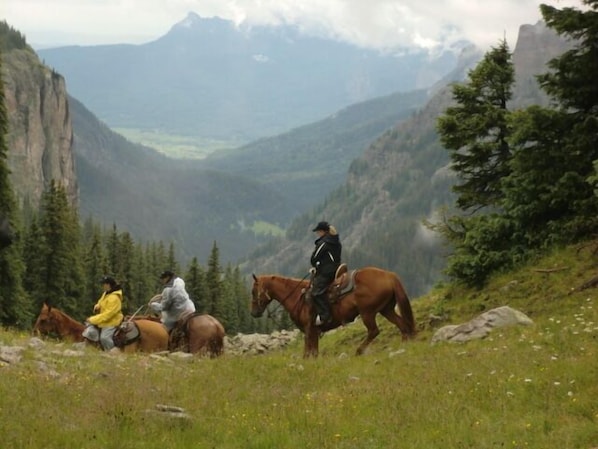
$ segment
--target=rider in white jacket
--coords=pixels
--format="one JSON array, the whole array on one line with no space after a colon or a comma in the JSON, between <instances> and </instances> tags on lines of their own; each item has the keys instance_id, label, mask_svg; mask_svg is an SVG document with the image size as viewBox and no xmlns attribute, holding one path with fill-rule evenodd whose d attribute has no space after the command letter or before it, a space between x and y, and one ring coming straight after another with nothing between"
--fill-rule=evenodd
<instances>
[{"instance_id":1,"label":"rider in white jacket","mask_svg":"<svg viewBox=\"0 0 598 449\"><path fill-rule=\"evenodd\" d=\"M163 271L160 276L160 280L164 286L160 299L156 301L151 302L150 306L153 312L161 313L161 321L170 332L173 329L178 319L185 313L192 313L196 311L194 303L191 300L185 288L185 284L183 279L177 276L171 271Z\"/></svg>"}]
</instances>

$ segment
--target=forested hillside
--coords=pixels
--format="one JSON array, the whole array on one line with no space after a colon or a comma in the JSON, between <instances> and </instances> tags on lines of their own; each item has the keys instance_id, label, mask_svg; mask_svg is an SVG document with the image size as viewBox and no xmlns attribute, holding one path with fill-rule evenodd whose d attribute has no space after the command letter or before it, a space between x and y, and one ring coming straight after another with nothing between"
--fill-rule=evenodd
<instances>
[{"instance_id":1,"label":"forested hillside","mask_svg":"<svg viewBox=\"0 0 598 449\"><path fill-rule=\"evenodd\" d=\"M356 104L339 111L326 119L294 129L286 133L274 137L262 139L237 149L223 150L213 153L203 160L197 162L199 166L212 168L240 176L248 176L273 189L284 196L286 202L291 205L295 213L308 210L320 203L322 198L344 182L348 168L353 160L361 155L370 143L388 129L415 113L428 99L428 90L417 90L409 93L399 93ZM287 223L281 215L281 222Z\"/></svg>"},{"instance_id":2,"label":"forested hillside","mask_svg":"<svg viewBox=\"0 0 598 449\"><path fill-rule=\"evenodd\" d=\"M80 192L81 200L80 212L83 219L91 215L106 225L114 223L130 232L139 239L158 240L176 243L178 256L187 261L194 256L207 256L215 239L220 244L222 260L231 261L254 246L261 237L251 230L254 221L277 222L291 215L292 211L279 193L247 177L230 175L220 171L203 169L187 162L170 159L148 148L133 144L109 129L75 99L70 98L75 136L74 143L78 174L81 180Z\"/></svg>"},{"instance_id":3,"label":"forested hillside","mask_svg":"<svg viewBox=\"0 0 598 449\"><path fill-rule=\"evenodd\" d=\"M173 270L186 278L188 290L199 311L213 314L225 325L228 332L269 330L273 324L251 318L246 303L245 284L238 269L221 261L220 249L214 240L200 240L207 248L206 258L191 257L185 261L170 239L139 239L119 226L120 214L131 209L138 218L137 226L155 227L153 213L162 215L172 228L166 235L175 236L177 220L187 220L186 216L173 214L168 205L173 197L187 202L186 206L194 210L194 202L215 198L208 205L216 210L204 217L218 227L217 218L225 211L237 215L244 205L249 208L252 217L260 213L261 202L250 199L254 193L259 200L267 199L269 207L285 207L258 184L210 171L202 172L171 161L150 149L133 145L111 132L77 102L64 96L64 105L71 105L74 121L78 120L74 138L79 172L92 185L97 183L96 195L89 204L92 209L82 223L80 212L65 185L72 186L70 177L52 177L52 171L45 172L50 178L33 186L43 192L39 201L33 201L21 192L17 200L9 163L23 141L34 142L18 131L36 129L31 123L20 123L21 127L13 127L16 115L44 119L43 112L47 106L30 112L29 103L17 105L25 114L16 114L12 103L9 117L4 93L16 94L3 85L4 75L0 80L0 221L5 231L3 218L8 218L13 242L7 242L3 235L0 251L0 326L29 329L42 304L47 303L82 321L93 313L93 306L101 295L99 280L106 274L114 276L124 289L123 312L132 313L159 291L156 275L165 269ZM27 57L17 59L41 66L21 34L3 22L0 26L0 64L5 62L4 56L16 51ZM66 149L48 144L39 154L34 152L31 145L23 149L32 165L47 163L36 159L61 160L60 151L68 151L63 159L72 158L70 135ZM60 98L61 91L43 92L44 79L54 80L59 85L62 77L46 69L48 76L33 79L28 91L19 90L13 99L34 98L37 91ZM226 183L240 186L245 196L238 196L238 204L217 190ZM67 106L59 129L44 129L48 136L60 135L60 130L72 128ZM138 182L146 191L143 196L129 193L130 182ZM110 214L90 213L103 201L109 204ZM209 188L206 198L198 193L203 181ZM5 74L14 68L0 65L0 73ZM21 170L12 176L29 176ZM7 145L7 135L12 137L11 145ZM105 168L99 173L97 166ZM16 58L9 58L12 65Z\"/></svg>"},{"instance_id":4,"label":"forested hillside","mask_svg":"<svg viewBox=\"0 0 598 449\"><path fill-rule=\"evenodd\" d=\"M337 225L344 245L344 258L351 267L374 265L396 271L404 280L408 291L415 296L422 294L440 279L450 248L442 244L438 233L433 233L423 225L424 220L439 221L443 205L451 210L456 198L451 189L457 182L457 173L449 168L449 153L440 142L436 127L438 118L454 103L452 86L438 92L422 110L410 119L390 130L368 147L364 155L351 164L347 182L333 193L320 205L293 222L285 237L260 248L247 261L248 270L302 275L307 271L312 237L310 230L317 221L325 219ZM505 108L510 111L533 104L547 104L546 95L541 92L534 75L546 72L548 60L561 54L571 44L543 24L523 27L513 53L515 78L512 93ZM552 162L557 167L568 166L564 158L560 163ZM475 120L477 111L468 112Z\"/></svg>"}]
</instances>

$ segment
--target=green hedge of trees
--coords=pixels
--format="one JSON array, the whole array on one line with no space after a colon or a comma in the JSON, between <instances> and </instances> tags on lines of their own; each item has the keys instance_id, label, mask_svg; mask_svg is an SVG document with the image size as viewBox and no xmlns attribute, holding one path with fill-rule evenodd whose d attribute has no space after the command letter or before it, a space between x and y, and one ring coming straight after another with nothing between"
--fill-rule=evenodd
<instances>
[{"instance_id":1,"label":"green hedge of trees","mask_svg":"<svg viewBox=\"0 0 598 449\"><path fill-rule=\"evenodd\" d=\"M454 86L453 92L456 105L450 108L438 119L437 126L443 144L449 153L459 181L455 187L457 213L450 215L437 227L454 249L448 260L447 273L453 278L471 285L482 286L492 273L511 268L526 259L555 245L568 244L595 236L598 230L598 198L595 193L596 183L595 163L598 159L598 9L598 0L583 0L586 9L567 8L559 9L541 4L541 11L545 22L559 34L574 39L575 47L549 62L547 73L538 76L539 84L551 98L554 106L549 108L533 106L520 110L510 110L508 105L514 80L511 53L505 41L490 50L483 59L469 74L468 82Z\"/></svg>"}]
</instances>

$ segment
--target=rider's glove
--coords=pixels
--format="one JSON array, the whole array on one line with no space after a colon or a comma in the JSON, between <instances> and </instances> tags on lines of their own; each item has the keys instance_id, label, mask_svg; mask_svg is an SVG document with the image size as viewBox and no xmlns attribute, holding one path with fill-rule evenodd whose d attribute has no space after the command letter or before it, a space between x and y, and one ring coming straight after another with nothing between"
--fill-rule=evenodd
<instances>
[{"instance_id":1,"label":"rider's glove","mask_svg":"<svg viewBox=\"0 0 598 449\"><path fill-rule=\"evenodd\" d=\"M158 302L153 302L149 304L150 309L155 313L159 313L162 311L162 307L160 303Z\"/></svg>"}]
</instances>

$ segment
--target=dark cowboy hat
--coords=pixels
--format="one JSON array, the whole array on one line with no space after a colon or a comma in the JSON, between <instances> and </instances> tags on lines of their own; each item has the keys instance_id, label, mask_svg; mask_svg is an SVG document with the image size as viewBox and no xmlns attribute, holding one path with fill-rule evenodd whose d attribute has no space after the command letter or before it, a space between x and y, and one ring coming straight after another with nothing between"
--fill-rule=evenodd
<instances>
[{"instance_id":1,"label":"dark cowboy hat","mask_svg":"<svg viewBox=\"0 0 598 449\"><path fill-rule=\"evenodd\" d=\"M112 287L116 286L117 283L114 277L110 276L103 276L100 281L101 284L108 284Z\"/></svg>"},{"instance_id":2,"label":"dark cowboy hat","mask_svg":"<svg viewBox=\"0 0 598 449\"><path fill-rule=\"evenodd\" d=\"M319 230L327 232L330 230L330 226L328 222L324 221L320 221L312 231L313 232L319 231Z\"/></svg>"},{"instance_id":3,"label":"dark cowboy hat","mask_svg":"<svg viewBox=\"0 0 598 449\"><path fill-rule=\"evenodd\" d=\"M160 273L159 277L160 279L171 278L174 274L175 273L169 270L166 270L161 273Z\"/></svg>"}]
</instances>

